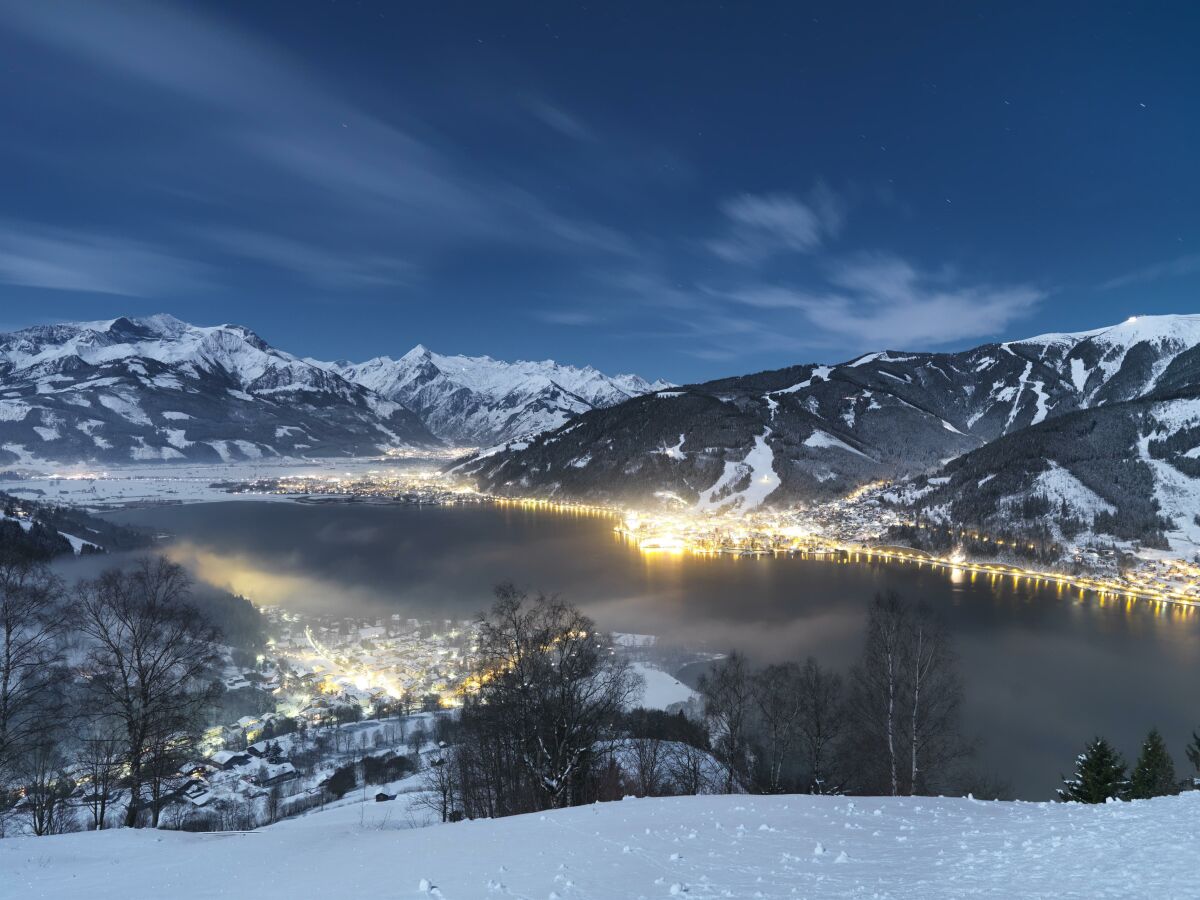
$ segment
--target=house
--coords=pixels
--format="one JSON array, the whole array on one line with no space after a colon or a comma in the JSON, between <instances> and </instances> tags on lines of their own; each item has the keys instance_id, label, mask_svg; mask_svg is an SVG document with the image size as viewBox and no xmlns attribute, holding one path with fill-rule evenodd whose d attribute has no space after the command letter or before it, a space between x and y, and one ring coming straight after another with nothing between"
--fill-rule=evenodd
<instances>
[{"instance_id":1,"label":"house","mask_svg":"<svg viewBox=\"0 0 1200 900\"><path fill-rule=\"evenodd\" d=\"M223 770L229 770L241 767L247 765L252 759L251 755L244 751L222 750L215 753L210 757L210 761L219 768Z\"/></svg>"},{"instance_id":2,"label":"house","mask_svg":"<svg viewBox=\"0 0 1200 900\"><path fill-rule=\"evenodd\" d=\"M252 773L249 777L252 783L263 788L273 787L296 779L301 776L290 761L276 764L263 763L256 772Z\"/></svg>"},{"instance_id":3,"label":"house","mask_svg":"<svg viewBox=\"0 0 1200 900\"><path fill-rule=\"evenodd\" d=\"M202 807L212 799L213 794L208 784L199 780L191 780L181 793L183 797L197 807Z\"/></svg>"}]
</instances>

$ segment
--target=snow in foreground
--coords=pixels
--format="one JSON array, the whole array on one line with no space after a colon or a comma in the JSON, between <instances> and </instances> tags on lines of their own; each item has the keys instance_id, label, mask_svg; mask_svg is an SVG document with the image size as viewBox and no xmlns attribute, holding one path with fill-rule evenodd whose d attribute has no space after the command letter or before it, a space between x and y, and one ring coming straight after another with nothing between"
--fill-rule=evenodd
<instances>
[{"instance_id":1,"label":"snow in foreground","mask_svg":"<svg viewBox=\"0 0 1200 900\"><path fill-rule=\"evenodd\" d=\"M734 796L623 801L538 815L412 829L400 802L346 806L243 835L200 835L146 831L122 831L0 840L0 897L106 900L236 897L476 898L508 896L525 898L788 897L1128 897L1179 898L1200 896L1195 864L1200 828L1200 792L1184 796L1102 806L981 802L963 799L908 799Z\"/></svg>"}]
</instances>

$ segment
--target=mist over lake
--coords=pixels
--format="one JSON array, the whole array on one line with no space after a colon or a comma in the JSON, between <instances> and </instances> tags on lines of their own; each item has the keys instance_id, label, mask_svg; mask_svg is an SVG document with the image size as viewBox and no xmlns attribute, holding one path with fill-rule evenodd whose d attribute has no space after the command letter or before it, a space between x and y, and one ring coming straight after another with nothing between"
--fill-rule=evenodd
<instances>
[{"instance_id":1,"label":"mist over lake","mask_svg":"<svg viewBox=\"0 0 1200 900\"><path fill-rule=\"evenodd\" d=\"M278 603L311 613L468 619L489 605L494 584L508 580L532 591L554 592L579 605L604 629L658 634L665 642L712 650L741 649L759 663L813 655L843 671L858 659L867 604L878 591L891 590L932 604L953 633L967 688L967 730L980 738L979 767L1010 781L1019 797L1048 800L1082 745L1098 731L1131 755L1150 726L1160 727L1172 748L1181 747L1200 716L1192 690L1200 673L1200 615L1189 610L1078 597L1077 593L906 565L786 558L770 559L645 555L619 541L605 516L535 512L513 508L232 502L117 511L108 517L170 535L170 552L206 581L244 594L258 603Z\"/></svg>"}]
</instances>

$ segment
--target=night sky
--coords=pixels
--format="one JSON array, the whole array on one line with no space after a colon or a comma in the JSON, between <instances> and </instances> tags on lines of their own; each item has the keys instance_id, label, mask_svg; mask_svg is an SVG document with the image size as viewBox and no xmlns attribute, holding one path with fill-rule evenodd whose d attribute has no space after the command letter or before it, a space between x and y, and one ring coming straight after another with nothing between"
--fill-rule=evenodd
<instances>
[{"instance_id":1,"label":"night sky","mask_svg":"<svg viewBox=\"0 0 1200 900\"><path fill-rule=\"evenodd\" d=\"M811 361L837 361L869 348L956 349L988 340L1107 325L1136 314L1198 311L1200 274L1200 5L1193 3L1021 3L397 2L393 0L200 3L0 0L0 330L44 322L169 312L200 324L237 321L296 354L353 359L403 352L419 341L441 352L544 358L684 381Z\"/></svg>"}]
</instances>

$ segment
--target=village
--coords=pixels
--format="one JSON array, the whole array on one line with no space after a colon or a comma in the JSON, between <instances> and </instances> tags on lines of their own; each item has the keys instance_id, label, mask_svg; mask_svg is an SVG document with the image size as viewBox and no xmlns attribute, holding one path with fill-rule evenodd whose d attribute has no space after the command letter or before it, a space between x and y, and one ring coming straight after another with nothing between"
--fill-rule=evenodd
<instances>
[{"instance_id":1,"label":"village","mask_svg":"<svg viewBox=\"0 0 1200 900\"><path fill-rule=\"evenodd\" d=\"M183 829L251 828L336 801L357 784L374 799L394 799L397 782L409 779L408 790L415 790L423 756L438 750L439 723L451 708L460 705L475 639L473 622L431 622L394 615L372 618L307 617L276 607L260 608L269 637L263 652L253 657L227 649L224 658L222 710L253 710L207 730L199 744L200 758L185 761L164 785L164 820Z\"/></svg>"}]
</instances>

